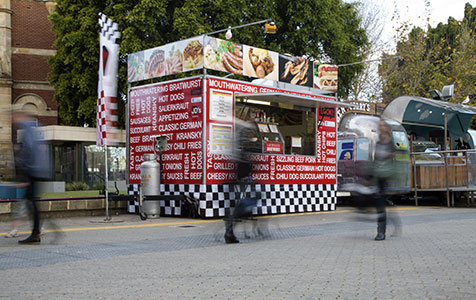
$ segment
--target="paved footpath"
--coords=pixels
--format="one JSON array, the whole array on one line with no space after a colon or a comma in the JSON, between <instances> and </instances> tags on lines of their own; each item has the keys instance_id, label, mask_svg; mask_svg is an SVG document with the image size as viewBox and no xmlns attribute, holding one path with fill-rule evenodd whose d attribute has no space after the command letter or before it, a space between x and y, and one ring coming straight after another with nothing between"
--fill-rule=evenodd
<instances>
[{"instance_id":1,"label":"paved footpath","mask_svg":"<svg viewBox=\"0 0 476 300\"><path fill-rule=\"evenodd\" d=\"M253 224L247 224L246 230L252 238L245 239L242 226L237 228L240 244L225 245L223 241L223 222L218 220L198 220L175 218L164 218L141 221L137 215L114 216L112 221L123 221L109 224L90 222L102 219L98 217L83 217L45 221L45 229L41 245L17 245L18 238L3 238L10 228L10 223L0 223L0 299L363 299L403 299L407 300L436 299L476 299L476 208L397 207L392 212L399 216L403 225L403 235L391 237L392 229L389 225L387 241L374 241L376 222L370 215L365 222L349 208L339 208L334 212L327 212L272 216L258 219L259 226L266 234L265 238L256 237L251 230Z\"/></svg>"}]
</instances>

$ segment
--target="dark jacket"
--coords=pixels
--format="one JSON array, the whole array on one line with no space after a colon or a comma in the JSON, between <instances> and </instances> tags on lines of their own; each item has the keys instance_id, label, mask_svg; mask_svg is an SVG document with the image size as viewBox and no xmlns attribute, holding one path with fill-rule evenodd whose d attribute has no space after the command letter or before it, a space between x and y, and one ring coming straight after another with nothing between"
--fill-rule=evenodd
<instances>
[{"instance_id":1,"label":"dark jacket","mask_svg":"<svg viewBox=\"0 0 476 300\"><path fill-rule=\"evenodd\" d=\"M19 123L19 128L22 132L19 149L15 161L17 169L21 170L27 176L39 178L51 178L51 172L50 157L48 149L49 145L40 140L38 134L35 129L37 127L34 121L27 121Z\"/></svg>"}]
</instances>

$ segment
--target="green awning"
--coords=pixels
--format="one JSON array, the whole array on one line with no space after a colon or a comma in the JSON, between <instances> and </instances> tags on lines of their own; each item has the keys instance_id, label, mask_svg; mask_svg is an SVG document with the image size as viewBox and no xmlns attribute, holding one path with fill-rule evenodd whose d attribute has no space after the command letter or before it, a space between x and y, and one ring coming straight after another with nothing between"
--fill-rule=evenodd
<instances>
[{"instance_id":1,"label":"green awning","mask_svg":"<svg viewBox=\"0 0 476 300\"><path fill-rule=\"evenodd\" d=\"M447 114L448 118L447 128L452 137L458 137L467 132L471 120L476 111L475 107L459 104L429 99L420 97L403 96L395 99L387 105L382 115L385 118L397 121L404 125L406 124L410 125L434 127L444 128L444 114Z\"/></svg>"}]
</instances>

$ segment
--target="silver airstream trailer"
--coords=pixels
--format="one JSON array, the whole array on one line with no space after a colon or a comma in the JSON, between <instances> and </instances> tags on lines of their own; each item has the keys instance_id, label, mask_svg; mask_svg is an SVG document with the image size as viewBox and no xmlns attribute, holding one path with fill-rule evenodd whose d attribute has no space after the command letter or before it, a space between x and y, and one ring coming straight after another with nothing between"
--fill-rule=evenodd
<instances>
[{"instance_id":1,"label":"silver airstream trailer","mask_svg":"<svg viewBox=\"0 0 476 300\"><path fill-rule=\"evenodd\" d=\"M345 187L352 186L371 186L372 163L375 153L375 148L378 138L378 124L381 119L376 116L354 113L344 115L339 125L338 132L338 189L341 191L346 191ZM410 149L406 131L402 125L395 121L391 120L385 120L391 127L396 156L394 160L395 173L389 183L388 191L392 193L399 194L411 192L411 172L409 151ZM340 193L341 196L347 195L350 196L350 193Z\"/></svg>"}]
</instances>

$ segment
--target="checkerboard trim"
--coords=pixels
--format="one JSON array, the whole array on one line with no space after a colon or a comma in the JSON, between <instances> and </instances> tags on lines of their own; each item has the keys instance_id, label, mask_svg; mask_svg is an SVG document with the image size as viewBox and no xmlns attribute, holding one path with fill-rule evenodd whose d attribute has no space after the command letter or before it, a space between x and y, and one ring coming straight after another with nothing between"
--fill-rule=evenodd
<instances>
[{"instance_id":1,"label":"checkerboard trim","mask_svg":"<svg viewBox=\"0 0 476 300\"><path fill-rule=\"evenodd\" d=\"M331 211L336 209L336 185L328 184L324 185L296 184L291 185L269 184L257 184L250 186L244 196L254 198L261 194L260 198L257 202L257 206L253 208L253 215L261 215L326 211ZM199 216L205 218L211 218L222 217L231 212L234 208L236 200L240 198L240 193L234 190L234 186L229 184L215 185L162 184L160 187L162 194L166 196L177 195L181 195L191 197L199 200ZM179 216L181 212L181 205L180 201L160 200L161 214ZM139 203L136 201L130 201L128 208L128 212L133 213L139 213ZM138 185L130 185L129 194L139 194Z\"/></svg>"}]
</instances>

